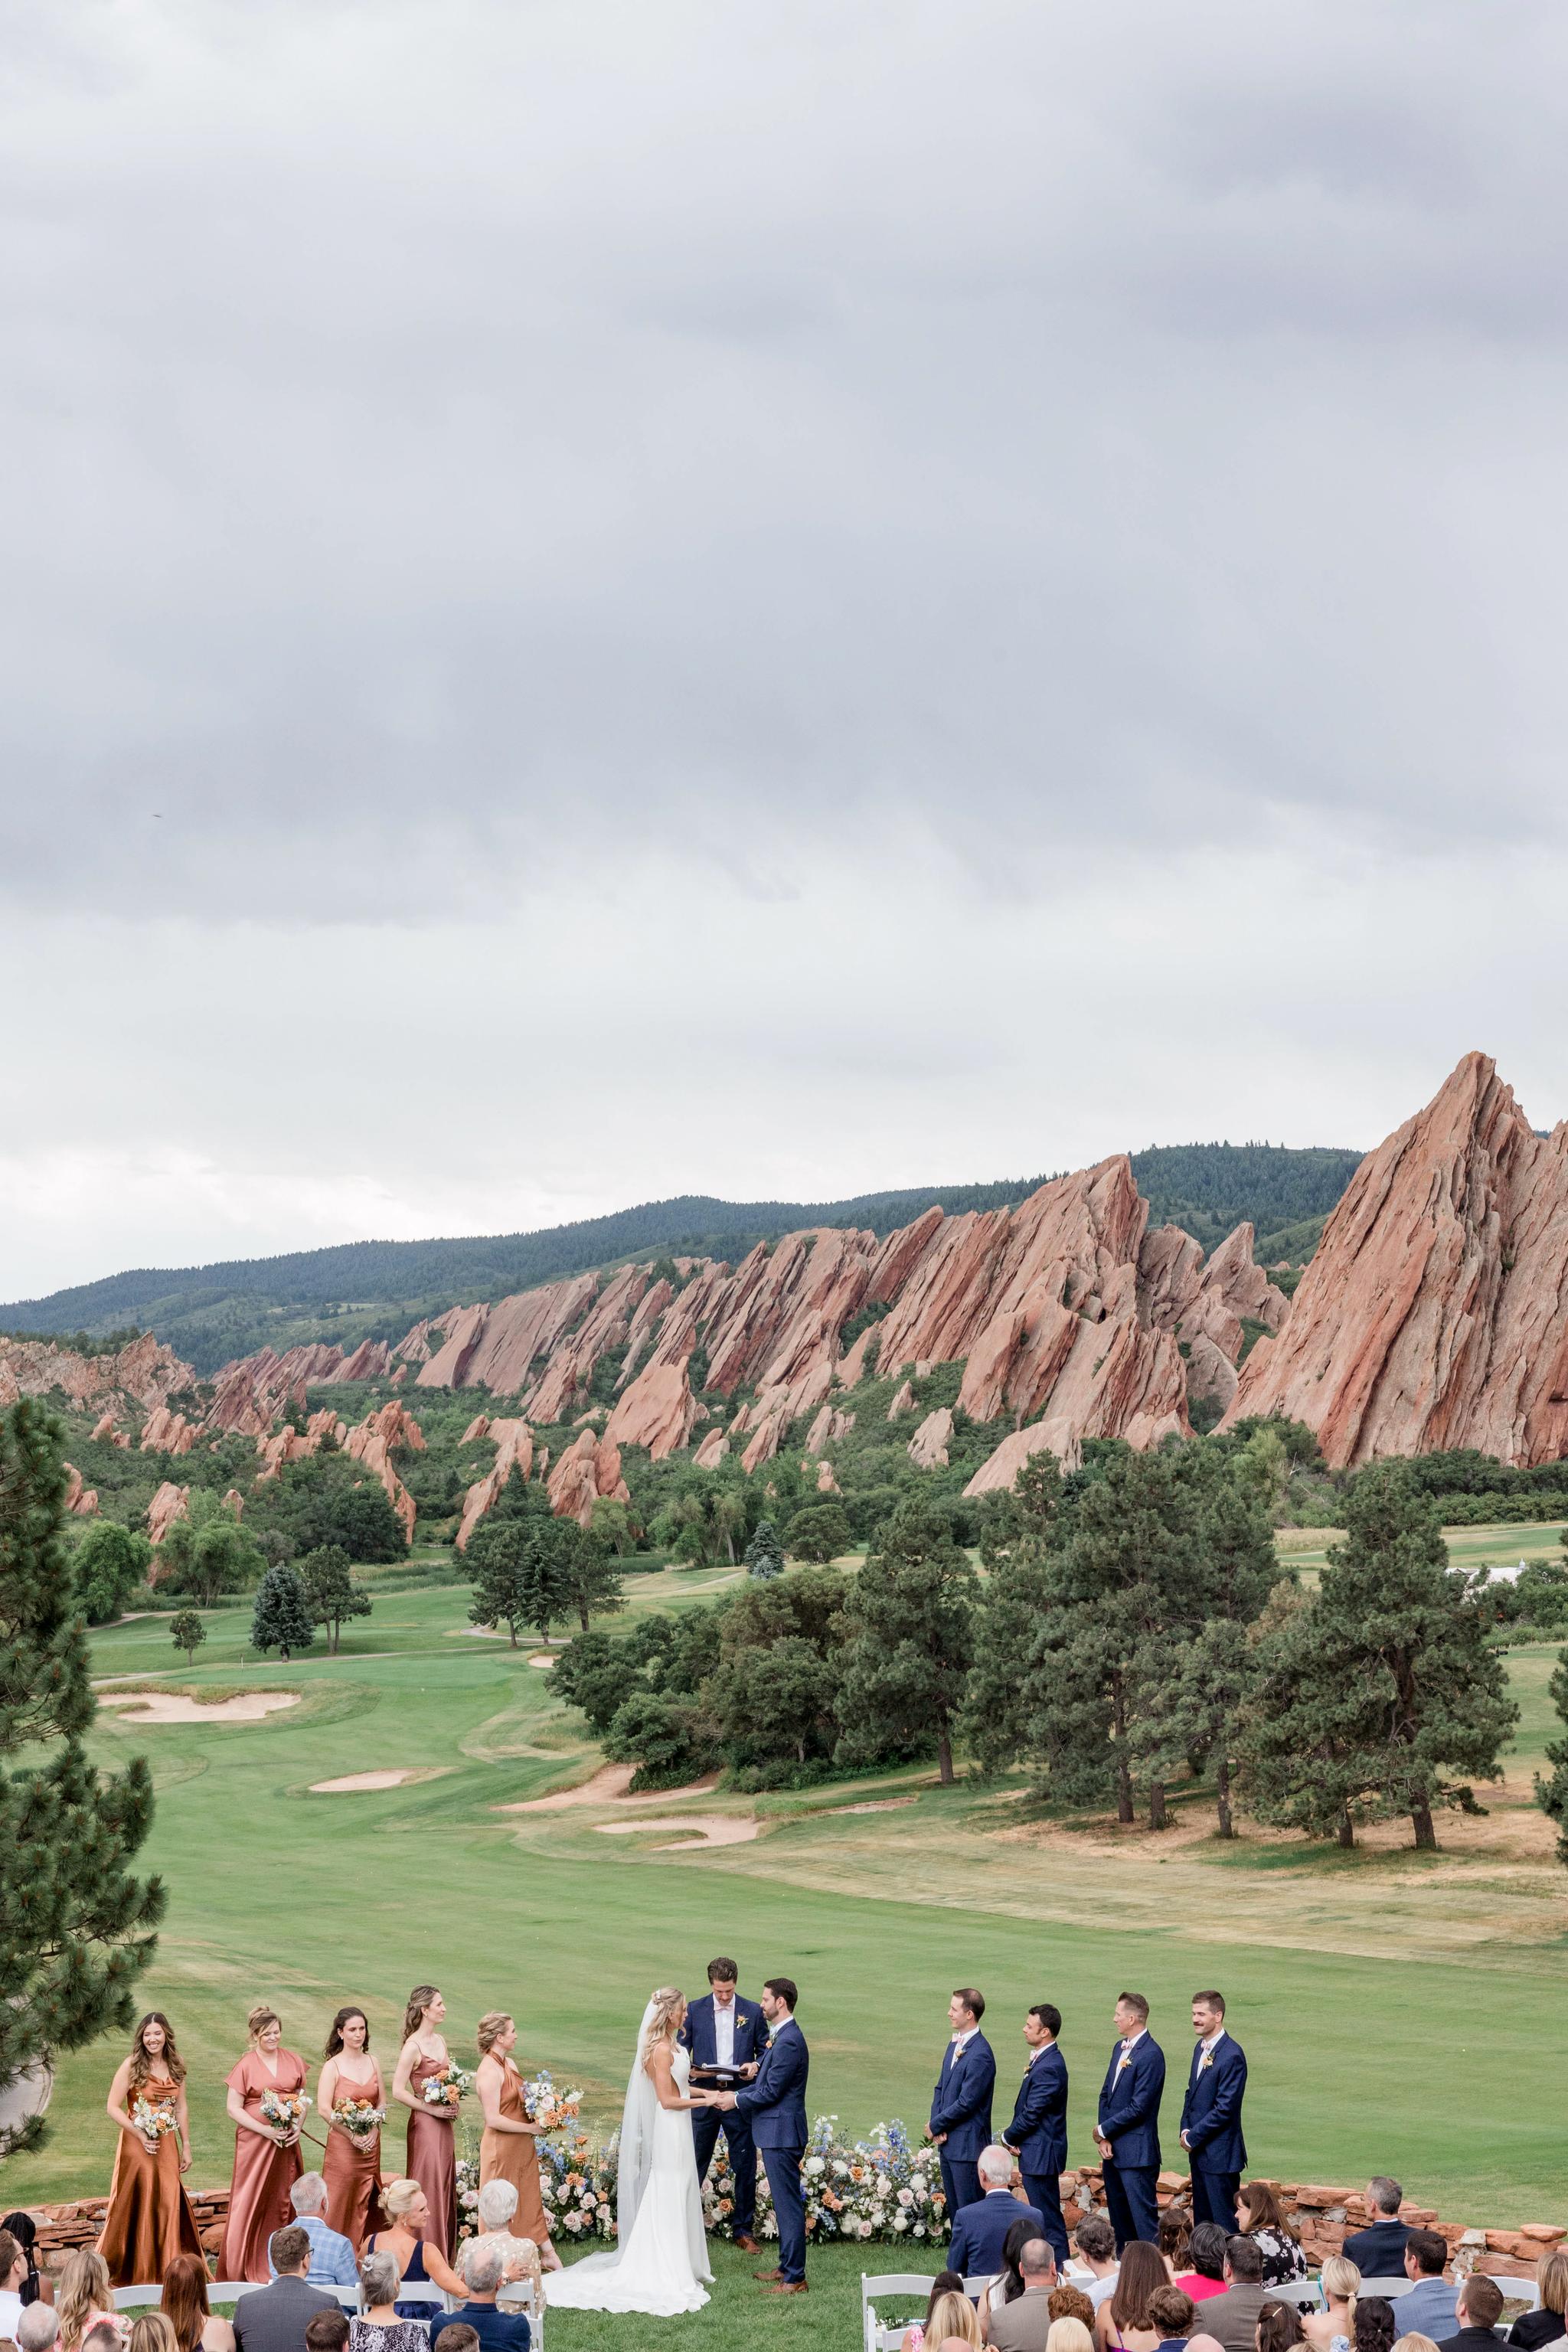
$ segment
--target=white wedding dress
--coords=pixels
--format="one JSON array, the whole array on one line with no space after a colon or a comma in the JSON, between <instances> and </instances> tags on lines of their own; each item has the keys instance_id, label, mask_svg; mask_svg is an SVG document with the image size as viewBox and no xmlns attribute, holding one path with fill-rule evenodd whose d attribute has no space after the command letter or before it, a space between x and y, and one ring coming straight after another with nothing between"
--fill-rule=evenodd
<instances>
[{"instance_id":1,"label":"white wedding dress","mask_svg":"<svg viewBox=\"0 0 1568 2352\"><path fill-rule=\"evenodd\" d=\"M708 2257L690 2113L661 2107L645 2063L647 2032L655 2011L651 2002L643 2020L624 2113L617 2163L617 2243L614 2252L592 2255L545 2276L547 2306L669 2317L696 2311L706 2304L712 2275ZM689 2053L677 2047L672 2060L675 2086L686 2096L690 2067Z\"/></svg>"}]
</instances>

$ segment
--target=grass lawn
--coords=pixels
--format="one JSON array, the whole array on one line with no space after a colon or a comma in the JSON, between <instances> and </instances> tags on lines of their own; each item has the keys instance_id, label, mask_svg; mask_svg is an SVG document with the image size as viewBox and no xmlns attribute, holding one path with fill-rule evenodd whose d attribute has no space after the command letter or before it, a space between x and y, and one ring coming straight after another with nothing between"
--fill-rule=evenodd
<instances>
[{"instance_id":1,"label":"grass lawn","mask_svg":"<svg viewBox=\"0 0 1568 2352\"><path fill-rule=\"evenodd\" d=\"M1390 2169L1450 2218L1497 2222L1568 2219L1568 2179L1554 2111L1539 2089L1568 1989L1568 1876L1552 1860L1552 1829L1528 1802L1530 1772L1554 1720L1545 1695L1553 1651L1518 1652L1510 1665L1526 1716L1508 1785L1484 1822L1444 1821L1440 1855L1401 1851L1397 1826L1352 1856L1257 1834L1223 1847L1202 1790L1184 1801L1166 1836L1038 1817L1019 1780L966 1781L946 1791L918 1769L788 1797L662 1799L643 1812L756 1815L756 1841L672 1853L668 1830L603 1837L595 1824L637 1817L616 1802L548 1814L497 1811L589 1775L597 1757L529 1654L467 1630L464 1590L388 1585L342 1652L259 1667L244 1656L248 1612L215 1611L197 1666L186 1669L159 1617L126 1623L96 1638L96 1671L194 1689L274 1688L300 1694L299 1705L259 1722L134 1727L107 1719L94 1744L101 1761L150 1754L159 1793L151 1852L172 1898L145 1998L171 2012L190 2068L198 2185L226 2179L232 2142L221 2078L243 2048L245 2011L260 1996L279 2005L288 2041L314 2064L331 2011L345 1998L364 2002L384 2062L395 2053L406 1989L426 1976L445 1988L459 2054L479 2011L503 2004L520 2018L522 2059L583 2084L595 2122L618 2115L634 2023L652 1986L670 1979L697 1990L714 1951L733 1952L748 1990L774 1969L796 1975L814 2061L809 2107L857 2131L890 2116L923 2121L954 1983L979 1982L1009 2093L1021 2060L1018 2021L1030 2000L1058 2000L1074 2082L1071 2159L1082 2162L1117 1990L1146 1990L1174 2071L1185 2061L1187 1998L1197 1984L1220 1983L1253 2064L1247 2137L1260 2172L1346 2182ZM102 2100L120 2050L107 2043L63 2063L46 2148L5 2168L8 2202L102 2192L114 2149ZM814 2294L750 2319L751 2263L721 2248L724 2290L682 2341L766 2326L771 2341L853 2344L860 2268L897 2267L893 2249L814 2252ZM728 1578L671 1570L632 1581L634 1606L678 1606ZM552 2342L646 2343L650 2325L559 2315ZM382 1791L320 1796L313 1782L376 1769L418 1769L428 1777ZM1167 2095L1168 2150L1179 2099Z\"/></svg>"},{"instance_id":2,"label":"grass lawn","mask_svg":"<svg viewBox=\"0 0 1568 2352\"><path fill-rule=\"evenodd\" d=\"M753 2272L770 2266L775 2250L769 2248L760 2256L744 2255L724 2242L710 2241L714 2284L703 2311L673 2322L565 2311L547 2315L546 2352L643 2352L654 2343L679 2344L681 2352L731 2352L762 2343L772 2352L849 2352L859 2344L861 2273L936 2271L942 2265L937 2253L919 2249L835 2246L808 2251L808 2295L774 2298L754 2281ZM915 2314L913 2302L889 2301L889 2312Z\"/></svg>"}]
</instances>

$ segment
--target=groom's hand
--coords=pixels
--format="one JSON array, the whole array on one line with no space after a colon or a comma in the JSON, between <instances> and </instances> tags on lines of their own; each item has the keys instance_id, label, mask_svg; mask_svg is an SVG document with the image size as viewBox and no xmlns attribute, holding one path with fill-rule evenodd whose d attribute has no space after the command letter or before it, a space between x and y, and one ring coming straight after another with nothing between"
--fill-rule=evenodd
<instances>
[{"instance_id":1,"label":"groom's hand","mask_svg":"<svg viewBox=\"0 0 1568 2352\"><path fill-rule=\"evenodd\" d=\"M739 2070L743 2076L748 2080L754 2078L759 2071L757 2062L749 2062Z\"/></svg>"}]
</instances>

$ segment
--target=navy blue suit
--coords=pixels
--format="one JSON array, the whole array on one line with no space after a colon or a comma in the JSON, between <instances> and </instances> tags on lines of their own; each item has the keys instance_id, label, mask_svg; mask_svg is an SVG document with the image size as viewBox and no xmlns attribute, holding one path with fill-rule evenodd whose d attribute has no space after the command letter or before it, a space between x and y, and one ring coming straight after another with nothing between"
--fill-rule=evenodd
<instances>
[{"instance_id":1,"label":"navy blue suit","mask_svg":"<svg viewBox=\"0 0 1568 2352\"><path fill-rule=\"evenodd\" d=\"M1002 2142L1017 2156L1027 2202L1041 2213L1044 2235L1054 2250L1059 2272L1068 2263L1068 2242L1060 2206L1059 2178L1067 2161L1068 2073L1058 2047L1053 2042L1043 2045L1032 2057L1020 2087L1012 2120L1002 2134Z\"/></svg>"},{"instance_id":2,"label":"navy blue suit","mask_svg":"<svg viewBox=\"0 0 1568 2352\"><path fill-rule=\"evenodd\" d=\"M1123 2067L1121 2063L1124 2044L1115 2043L1099 2104L1099 2128L1111 2146L1102 2162L1107 2207L1114 2229L1118 2256L1131 2238L1157 2243L1158 2221L1156 2185L1161 2161L1157 2118L1166 2074L1163 2053L1144 2030L1137 2039Z\"/></svg>"},{"instance_id":3,"label":"navy blue suit","mask_svg":"<svg viewBox=\"0 0 1568 2352\"><path fill-rule=\"evenodd\" d=\"M963 2276L994 2275L1004 2268L1003 2250L1009 2229L1019 2220L1028 2221L1044 2235L1044 2217L1036 2207L1020 2202L1008 2189L993 2189L963 2209L954 2221L947 2265Z\"/></svg>"},{"instance_id":4,"label":"navy blue suit","mask_svg":"<svg viewBox=\"0 0 1568 2352\"><path fill-rule=\"evenodd\" d=\"M706 2179L721 2130L725 2138L735 2182L734 2207L730 2220L732 2236L753 2236L756 2201L756 2148L749 2118L738 2109L723 2110L699 2108L691 2116L699 2181ZM689 2003L679 2040L691 2053L694 2069L710 2068L719 2063L714 2000L710 1993ZM736 1994L731 2005L734 2018L732 2064L740 2066L761 2060L766 2042L766 2026L759 2005Z\"/></svg>"},{"instance_id":5,"label":"navy blue suit","mask_svg":"<svg viewBox=\"0 0 1568 2352\"><path fill-rule=\"evenodd\" d=\"M1180 2124L1191 2168L1194 2222L1214 2221L1230 2234L1237 2233L1236 2198L1247 2158L1241 2124L1241 2111L1247 2078L1247 2060L1239 2043L1223 2031L1205 2065L1200 2043L1194 2046Z\"/></svg>"},{"instance_id":6,"label":"navy blue suit","mask_svg":"<svg viewBox=\"0 0 1568 2352\"><path fill-rule=\"evenodd\" d=\"M977 2165L979 2155L992 2141L991 2103L995 2075L994 2055L982 2032L975 2031L955 2060L953 2042L949 2042L933 2095L929 2122L931 2134L947 2136L938 2151L950 2221L980 2196Z\"/></svg>"},{"instance_id":7,"label":"navy blue suit","mask_svg":"<svg viewBox=\"0 0 1568 2352\"><path fill-rule=\"evenodd\" d=\"M737 2108L751 2123L755 2146L763 2159L779 2227L779 2270L787 2282L797 2283L805 2279L805 2200L800 2168L808 2137L805 2098L809 2062L807 2046L797 2021L791 2016L773 2026L772 2042L754 2082L735 2093Z\"/></svg>"}]
</instances>

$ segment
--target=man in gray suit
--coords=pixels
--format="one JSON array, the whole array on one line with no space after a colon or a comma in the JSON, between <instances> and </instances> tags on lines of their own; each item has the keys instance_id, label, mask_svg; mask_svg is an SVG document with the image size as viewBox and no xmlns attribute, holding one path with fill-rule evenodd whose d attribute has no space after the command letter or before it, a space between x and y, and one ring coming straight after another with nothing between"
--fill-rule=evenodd
<instances>
[{"instance_id":1,"label":"man in gray suit","mask_svg":"<svg viewBox=\"0 0 1568 2352\"><path fill-rule=\"evenodd\" d=\"M239 2352L305 2352L306 2325L316 2312L339 2310L336 2296L307 2284L312 2250L309 2234L295 2224L274 2232L268 2242L269 2263L276 2274L273 2284L239 2298L232 2323Z\"/></svg>"},{"instance_id":2,"label":"man in gray suit","mask_svg":"<svg viewBox=\"0 0 1568 2352\"><path fill-rule=\"evenodd\" d=\"M1226 2292L1204 2303L1200 2308L1205 2332L1216 2339L1225 2352L1255 2352L1258 2317L1264 2303L1268 2298L1262 2283L1263 2256L1250 2238L1237 2235L1228 2239L1224 2271Z\"/></svg>"}]
</instances>

